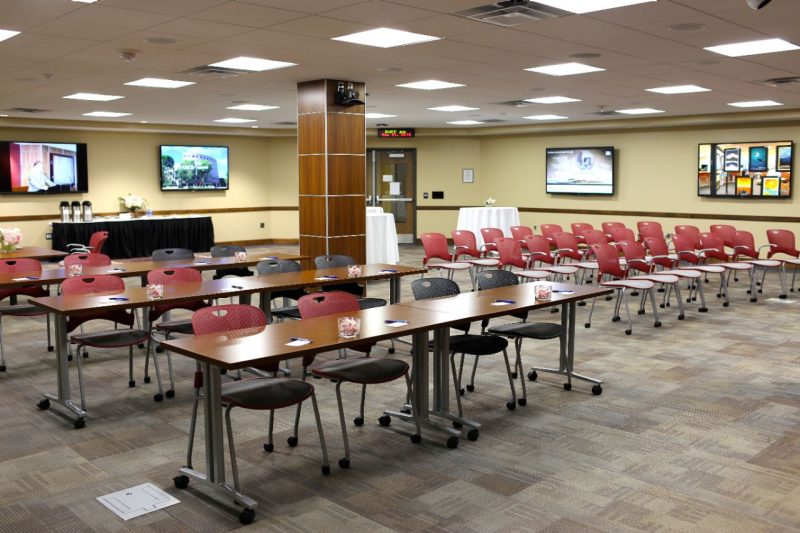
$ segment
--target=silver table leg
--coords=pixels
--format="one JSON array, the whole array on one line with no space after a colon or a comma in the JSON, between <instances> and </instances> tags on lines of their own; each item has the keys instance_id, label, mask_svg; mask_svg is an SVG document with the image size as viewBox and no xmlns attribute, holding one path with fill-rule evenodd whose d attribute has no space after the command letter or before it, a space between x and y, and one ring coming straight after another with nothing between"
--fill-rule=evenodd
<instances>
[{"instance_id":1,"label":"silver table leg","mask_svg":"<svg viewBox=\"0 0 800 533\"><path fill-rule=\"evenodd\" d=\"M66 324L67 317L63 314L54 314L55 322L55 332L58 390L57 395L45 394L44 399L38 402L37 406L42 410L48 409L52 402L66 409L73 422L73 426L77 429L84 428L87 413L72 401L70 394L70 386L68 352L67 346L68 342ZM80 358L80 352L75 356Z\"/></svg>"}]
</instances>

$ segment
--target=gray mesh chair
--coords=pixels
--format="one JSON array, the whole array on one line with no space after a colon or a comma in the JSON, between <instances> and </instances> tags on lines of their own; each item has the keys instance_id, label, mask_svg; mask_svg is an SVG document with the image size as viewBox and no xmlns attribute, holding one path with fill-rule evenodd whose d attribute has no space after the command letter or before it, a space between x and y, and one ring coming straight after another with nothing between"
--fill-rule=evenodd
<instances>
[{"instance_id":1,"label":"gray mesh chair","mask_svg":"<svg viewBox=\"0 0 800 533\"><path fill-rule=\"evenodd\" d=\"M323 291L339 291L348 292L355 295L359 298L359 306L361 310L385 306L387 301L380 298L363 297L364 291L364 287L357 283L348 283L346 284L338 284L324 287ZM315 267L318 269L344 267L356 264L355 260L352 257L344 255L323 255L315 258Z\"/></svg>"},{"instance_id":2,"label":"gray mesh chair","mask_svg":"<svg viewBox=\"0 0 800 533\"><path fill-rule=\"evenodd\" d=\"M234 257L236 252L246 252L246 249L240 245L230 244L232 245L216 245L211 247L210 252L212 257ZM228 275L233 275L242 277L253 276L253 272L246 267L241 267L222 270L217 270L213 276L213 279L219 279Z\"/></svg>"},{"instance_id":3,"label":"gray mesh chair","mask_svg":"<svg viewBox=\"0 0 800 533\"><path fill-rule=\"evenodd\" d=\"M561 324L545 322L526 322L528 312L512 315L523 320L519 322L499 325L487 328L489 333L513 339L516 353L513 377L519 375L522 389L522 397L518 399L518 405L523 406L527 404L527 394L521 358L521 351L522 341L527 338L531 339L544 340L559 338L563 341L565 330ZM479 273L477 278L478 290L509 286L518 284L518 277L510 271L502 270L488 270ZM535 380L537 376L536 371L532 370L528 375L529 379Z\"/></svg>"},{"instance_id":4,"label":"gray mesh chair","mask_svg":"<svg viewBox=\"0 0 800 533\"><path fill-rule=\"evenodd\" d=\"M185 260L194 259L194 253L191 249L177 248L165 248L154 250L151 255L151 260L156 261Z\"/></svg>"},{"instance_id":5,"label":"gray mesh chair","mask_svg":"<svg viewBox=\"0 0 800 533\"><path fill-rule=\"evenodd\" d=\"M273 291L270 296L273 301L279 298L283 299L281 307L271 309L271 315L279 320L288 318L298 320L300 319L300 314L296 305L292 306L287 304L288 300L297 300L307 293L301 289L291 289L282 291ZM263 260L256 264L256 271L258 275L264 275L293 272L299 272L301 269L299 263L289 260Z\"/></svg>"},{"instance_id":6,"label":"gray mesh chair","mask_svg":"<svg viewBox=\"0 0 800 533\"><path fill-rule=\"evenodd\" d=\"M468 334L469 322L453 326L454 328L466 332L461 335L450 336L450 359L458 408L459 417L463 415L461 396L465 392L461 386L464 360L466 353L475 356L475 367L479 357L503 353L512 399L505 404L509 410L515 410L517 403L515 388L507 352L508 341L504 338L494 335L484 335ZM412 281L412 290L415 300L434 298L459 294L460 290L456 282L445 278L425 278ZM461 353L460 369L456 372L455 355ZM473 371L473 381L466 387L470 391L474 390L474 369ZM467 437L471 440L477 439L477 434L470 433Z\"/></svg>"}]
</instances>

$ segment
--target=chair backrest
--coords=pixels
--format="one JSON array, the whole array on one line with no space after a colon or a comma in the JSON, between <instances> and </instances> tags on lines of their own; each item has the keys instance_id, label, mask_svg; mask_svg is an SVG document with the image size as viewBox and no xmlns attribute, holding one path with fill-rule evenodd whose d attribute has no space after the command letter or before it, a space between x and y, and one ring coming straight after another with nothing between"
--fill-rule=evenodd
<instances>
[{"instance_id":1,"label":"chair backrest","mask_svg":"<svg viewBox=\"0 0 800 533\"><path fill-rule=\"evenodd\" d=\"M607 235L603 231L594 229L590 229L588 230L584 230L583 235L584 242L588 245L597 244L608 244L609 240ZM577 240L577 235L575 235L575 236Z\"/></svg>"},{"instance_id":2,"label":"chair backrest","mask_svg":"<svg viewBox=\"0 0 800 533\"><path fill-rule=\"evenodd\" d=\"M233 245L216 245L211 247L210 252L212 257L233 257L236 252L246 252L246 250L243 246L239 245L231 244Z\"/></svg>"},{"instance_id":3,"label":"chair backrest","mask_svg":"<svg viewBox=\"0 0 800 533\"><path fill-rule=\"evenodd\" d=\"M701 232L700 235L701 246L704 251L704 257L717 259L723 261L727 261L730 259L724 248L725 246L723 238L720 234L712 232Z\"/></svg>"},{"instance_id":4,"label":"chair backrest","mask_svg":"<svg viewBox=\"0 0 800 533\"><path fill-rule=\"evenodd\" d=\"M690 239L694 249L701 249L702 245L700 241L700 231L697 226L689 225L675 225L675 234L678 235L684 236Z\"/></svg>"},{"instance_id":5,"label":"chair backrest","mask_svg":"<svg viewBox=\"0 0 800 533\"><path fill-rule=\"evenodd\" d=\"M627 241L636 241L636 236L632 229L625 227L613 227L610 231L611 236L611 240L616 243Z\"/></svg>"},{"instance_id":6,"label":"chair backrest","mask_svg":"<svg viewBox=\"0 0 800 533\"><path fill-rule=\"evenodd\" d=\"M89 244L89 250L93 253L102 253L102 249L109 236L109 231L98 231L93 233L90 237Z\"/></svg>"},{"instance_id":7,"label":"chair backrest","mask_svg":"<svg viewBox=\"0 0 800 533\"><path fill-rule=\"evenodd\" d=\"M578 248L578 242L576 238L573 234L566 232L557 232L551 235L555 242L556 247L558 251L558 255L562 257L568 257L577 260L582 260L583 257Z\"/></svg>"},{"instance_id":8,"label":"chair backrest","mask_svg":"<svg viewBox=\"0 0 800 533\"><path fill-rule=\"evenodd\" d=\"M525 238L526 247L531 255L531 260L553 265L555 259L550 250L550 244L543 235L530 235Z\"/></svg>"},{"instance_id":9,"label":"chair backrest","mask_svg":"<svg viewBox=\"0 0 800 533\"><path fill-rule=\"evenodd\" d=\"M573 234L579 239L583 237L584 232L590 230L594 230L593 225L588 223L571 223L571 229Z\"/></svg>"},{"instance_id":10,"label":"chair backrest","mask_svg":"<svg viewBox=\"0 0 800 533\"><path fill-rule=\"evenodd\" d=\"M735 227L731 225L719 224L715 224L710 226L710 231L719 235L722 237L724 245L732 248L734 245L734 236L736 231Z\"/></svg>"},{"instance_id":11,"label":"chair backrest","mask_svg":"<svg viewBox=\"0 0 800 533\"><path fill-rule=\"evenodd\" d=\"M643 244L635 240L624 240L616 243L623 253L626 261L628 270L636 270L641 272L650 273L651 267L646 258L647 254Z\"/></svg>"},{"instance_id":12,"label":"chair backrest","mask_svg":"<svg viewBox=\"0 0 800 533\"><path fill-rule=\"evenodd\" d=\"M523 241L526 236L533 234L533 230L528 226L518 225L520 226L511 226L510 230L512 237L518 241Z\"/></svg>"},{"instance_id":13,"label":"chair backrest","mask_svg":"<svg viewBox=\"0 0 800 533\"><path fill-rule=\"evenodd\" d=\"M191 249L177 248L166 248L153 251L151 257L153 261L185 260L194 259L194 253Z\"/></svg>"},{"instance_id":14,"label":"chair backrest","mask_svg":"<svg viewBox=\"0 0 800 533\"><path fill-rule=\"evenodd\" d=\"M668 269L675 267L674 260L669 258L669 247L664 237L662 236L651 236L644 238L643 242L650 254L652 263Z\"/></svg>"},{"instance_id":15,"label":"chair backrest","mask_svg":"<svg viewBox=\"0 0 800 533\"><path fill-rule=\"evenodd\" d=\"M347 292L339 291L331 291L329 292L319 292L305 295L298 300L298 308L302 319L311 318L344 312L357 312L361 310L356 296Z\"/></svg>"},{"instance_id":16,"label":"chair backrest","mask_svg":"<svg viewBox=\"0 0 800 533\"><path fill-rule=\"evenodd\" d=\"M620 266L619 259L619 255L616 247L608 244L591 245L598 265L598 273L600 276L605 275L609 275L615 278L626 278L626 271Z\"/></svg>"},{"instance_id":17,"label":"chair backrest","mask_svg":"<svg viewBox=\"0 0 800 533\"><path fill-rule=\"evenodd\" d=\"M691 263L698 263L700 260L699 256L695 253L696 247L695 248L694 237L690 234L680 234L676 233L672 239L672 243L679 258L681 260L687 261ZM698 240L699 238L699 232L698 234Z\"/></svg>"},{"instance_id":18,"label":"chair backrest","mask_svg":"<svg viewBox=\"0 0 800 533\"><path fill-rule=\"evenodd\" d=\"M621 222L615 222L601 222L602 229L606 234L612 236L613 234L613 229L618 228L626 228L625 224Z\"/></svg>"},{"instance_id":19,"label":"chair backrest","mask_svg":"<svg viewBox=\"0 0 800 533\"><path fill-rule=\"evenodd\" d=\"M800 254L795 245L795 236L793 232L789 230L779 229L770 229L766 231L768 240L768 241L771 246L766 257L771 257L776 254L781 253L789 255L797 258Z\"/></svg>"},{"instance_id":20,"label":"chair backrest","mask_svg":"<svg viewBox=\"0 0 800 533\"><path fill-rule=\"evenodd\" d=\"M199 283L203 281L202 274L199 270L189 267L184 267L180 268L167 268L152 270L147 273L147 283L169 285L179 283Z\"/></svg>"},{"instance_id":21,"label":"chair backrest","mask_svg":"<svg viewBox=\"0 0 800 533\"><path fill-rule=\"evenodd\" d=\"M279 273L293 272L297 272L301 270L300 264L294 261L288 260L263 260L256 264L256 270L259 275L263 275Z\"/></svg>"},{"instance_id":22,"label":"chair backrest","mask_svg":"<svg viewBox=\"0 0 800 533\"><path fill-rule=\"evenodd\" d=\"M411 285L412 292L415 300L421 300L440 297L456 295L460 293L460 288L456 282L446 278L440 277L438 278L425 278L414 280Z\"/></svg>"},{"instance_id":23,"label":"chair backrest","mask_svg":"<svg viewBox=\"0 0 800 533\"><path fill-rule=\"evenodd\" d=\"M64 257L64 263L65 267L76 264L80 264L91 267L98 266L107 266L111 264L111 260L109 256L99 253L88 253L84 254L71 254Z\"/></svg>"},{"instance_id":24,"label":"chair backrest","mask_svg":"<svg viewBox=\"0 0 800 533\"><path fill-rule=\"evenodd\" d=\"M452 254L449 249L446 236L444 234L436 232L427 232L429 233L424 233L420 236L425 254L423 261L423 266L427 264L430 259L441 259L448 262L452 261Z\"/></svg>"},{"instance_id":25,"label":"chair backrest","mask_svg":"<svg viewBox=\"0 0 800 533\"><path fill-rule=\"evenodd\" d=\"M481 235L483 239L486 250L496 250L496 246L495 244L498 239L504 237L504 234L502 230L498 228L489 227L487 228L481 228Z\"/></svg>"},{"instance_id":26,"label":"chair backrest","mask_svg":"<svg viewBox=\"0 0 800 533\"><path fill-rule=\"evenodd\" d=\"M467 230L453 230L451 234L455 248L456 258L461 255L466 255L472 257L480 257L481 253L477 247L477 242L474 232Z\"/></svg>"},{"instance_id":27,"label":"chair backrest","mask_svg":"<svg viewBox=\"0 0 800 533\"><path fill-rule=\"evenodd\" d=\"M314 258L316 268L318 269L343 267L356 264L355 260L351 256L343 255L321 255Z\"/></svg>"},{"instance_id":28,"label":"chair backrest","mask_svg":"<svg viewBox=\"0 0 800 533\"><path fill-rule=\"evenodd\" d=\"M514 238L507 238L503 237L498 239L495 244L499 255L500 267L511 266L515 266L523 269L527 268L527 263L522 254L522 248L518 240Z\"/></svg>"},{"instance_id":29,"label":"chair backrest","mask_svg":"<svg viewBox=\"0 0 800 533\"><path fill-rule=\"evenodd\" d=\"M509 271L503 270L485 270L477 273L477 285L479 290L483 290L488 289L508 286L517 285L519 281L516 275Z\"/></svg>"},{"instance_id":30,"label":"chair backrest","mask_svg":"<svg viewBox=\"0 0 800 533\"><path fill-rule=\"evenodd\" d=\"M659 222L651 221L638 221L637 224L637 229L639 233L639 238L643 240L648 237L653 237L664 238L664 234L662 226Z\"/></svg>"},{"instance_id":31,"label":"chair backrest","mask_svg":"<svg viewBox=\"0 0 800 533\"><path fill-rule=\"evenodd\" d=\"M104 274L105 275L91 275L77 276L64 279L61 284L61 290L63 295L79 295L109 292L124 292L125 286L123 279L117 276Z\"/></svg>"},{"instance_id":32,"label":"chair backrest","mask_svg":"<svg viewBox=\"0 0 800 533\"><path fill-rule=\"evenodd\" d=\"M42 265L38 260L29 258L19 258L17 259L4 259L0 260L0 273L8 274L21 273L32 273L37 274L42 272Z\"/></svg>"},{"instance_id":33,"label":"chair backrest","mask_svg":"<svg viewBox=\"0 0 800 533\"><path fill-rule=\"evenodd\" d=\"M734 232L733 240L734 258L739 255L741 255L755 259L759 258L759 251L756 249L754 237L750 231L738 230Z\"/></svg>"},{"instance_id":34,"label":"chair backrest","mask_svg":"<svg viewBox=\"0 0 800 533\"><path fill-rule=\"evenodd\" d=\"M207 307L195 311L192 316L192 326L196 335L209 334L250 328L265 327L267 323L266 317L262 311L257 307L241 304L227 304Z\"/></svg>"},{"instance_id":35,"label":"chair backrest","mask_svg":"<svg viewBox=\"0 0 800 533\"><path fill-rule=\"evenodd\" d=\"M555 241L552 234L556 233L563 232L563 228L557 224L541 224L540 227L542 234L551 244L555 245Z\"/></svg>"}]
</instances>

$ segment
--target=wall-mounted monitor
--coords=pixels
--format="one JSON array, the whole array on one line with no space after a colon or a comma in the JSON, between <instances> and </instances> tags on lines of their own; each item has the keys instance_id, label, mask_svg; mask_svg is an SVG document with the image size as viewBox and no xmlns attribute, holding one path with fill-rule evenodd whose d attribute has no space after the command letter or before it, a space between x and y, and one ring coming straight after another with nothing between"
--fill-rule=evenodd
<instances>
[{"instance_id":1,"label":"wall-mounted monitor","mask_svg":"<svg viewBox=\"0 0 800 533\"><path fill-rule=\"evenodd\" d=\"M614 191L614 160L615 152L614 147L579 147L575 148L546 148L546 192L556 194L612 195Z\"/></svg>"},{"instance_id":2,"label":"wall-mounted monitor","mask_svg":"<svg viewBox=\"0 0 800 533\"><path fill-rule=\"evenodd\" d=\"M739 143L707 143L698 145L698 195L703 197L738 198L791 198L791 190L793 154L793 141L741 142Z\"/></svg>"},{"instance_id":3,"label":"wall-mounted monitor","mask_svg":"<svg viewBox=\"0 0 800 533\"><path fill-rule=\"evenodd\" d=\"M87 146L81 143L32 142L23 141L0 141L0 194L49 194L88 193Z\"/></svg>"},{"instance_id":4,"label":"wall-mounted monitor","mask_svg":"<svg viewBox=\"0 0 800 533\"><path fill-rule=\"evenodd\" d=\"M229 150L227 146L195 146L161 145L160 150L160 182L162 191L170 191L227 190L229 186L229 161L228 154Z\"/></svg>"}]
</instances>

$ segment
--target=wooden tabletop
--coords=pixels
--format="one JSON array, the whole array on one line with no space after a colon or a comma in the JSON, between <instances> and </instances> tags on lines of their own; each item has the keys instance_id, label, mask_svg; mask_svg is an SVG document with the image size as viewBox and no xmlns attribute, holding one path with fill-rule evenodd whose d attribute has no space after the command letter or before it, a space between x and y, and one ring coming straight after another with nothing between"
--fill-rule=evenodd
<instances>
[{"instance_id":1,"label":"wooden tabletop","mask_svg":"<svg viewBox=\"0 0 800 533\"><path fill-rule=\"evenodd\" d=\"M254 276L253 279L265 282L280 290L316 286L332 285L350 282L356 282L395 278L401 276L427 273L426 269L401 265L379 264L359 265L362 270L359 276L352 278L348 278L348 267L343 267L314 270L303 270L296 272L269 274L260 276Z\"/></svg>"},{"instance_id":2,"label":"wooden tabletop","mask_svg":"<svg viewBox=\"0 0 800 533\"><path fill-rule=\"evenodd\" d=\"M0 253L0 259L13 259L30 258L40 260L58 258L68 255L66 252L41 247L31 246L17 248L14 252L6 253Z\"/></svg>"}]
</instances>

